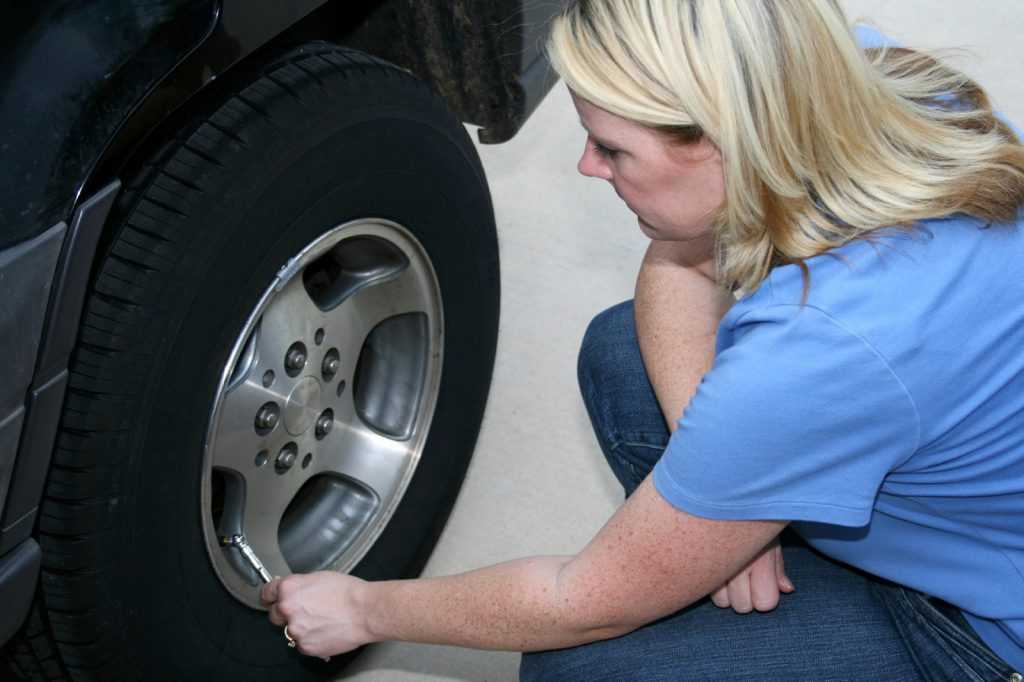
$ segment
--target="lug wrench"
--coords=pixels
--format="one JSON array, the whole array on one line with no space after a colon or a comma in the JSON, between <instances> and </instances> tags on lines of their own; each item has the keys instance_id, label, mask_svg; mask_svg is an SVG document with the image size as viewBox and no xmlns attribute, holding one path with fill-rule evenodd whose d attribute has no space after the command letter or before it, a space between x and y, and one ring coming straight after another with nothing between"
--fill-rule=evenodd
<instances>
[{"instance_id":1,"label":"lug wrench","mask_svg":"<svg viewBox=\"0 0 1024 682\"><path fill-rule=\"evenodd\" d=\"M257 556L246 540L244 535L238 534L230 536L224 536L220 537L220 542L222 546L232 546L238 549L242 555L256 572L262 582L267 583L271 582L272 576Z\"/></svg>"},{"instance_id":2,"label":"lug wrench","mask_svg":"<svg viewBox=\"0 0 1024 682\"><path fill-rule=\"evenodd\" d=\"M224 536L220 537L220 542L222 546L232 546L238 549L242 555L256 572L262 582L267 583L271 582L272 576L257 556L242 534L237 534L230 536ZM288 639L290 647L294 647L294 640L289 637ZM332 659L328 656L326 657L321 657L324 662L328 662ZM287 637L287 628L285 628L285 633Z\"/></svg>"}]
</instances>

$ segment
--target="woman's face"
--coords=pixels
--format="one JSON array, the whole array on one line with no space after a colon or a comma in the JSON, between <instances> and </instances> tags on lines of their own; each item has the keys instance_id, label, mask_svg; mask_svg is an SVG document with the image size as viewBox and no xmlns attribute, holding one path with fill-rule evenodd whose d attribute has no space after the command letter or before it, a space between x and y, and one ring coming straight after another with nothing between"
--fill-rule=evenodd
<instances>
[{"instance_id":1,"label":"woman's face","mask_svg":"<svg viewBox=\"0 0 1024 682\"><path fill-rule=\"evenodd\" d=\"M583 175L607 180L637 218L641 230L652 240L689 241L709 236L712 219L724 200L724 180L721 156L717 148L705 138L695 143L683 145L669 140L665 134L628 120L598 107L572 93L572 98L583 126L588 133L585 149L577 168Z\"/></svg>"}]
</instances>

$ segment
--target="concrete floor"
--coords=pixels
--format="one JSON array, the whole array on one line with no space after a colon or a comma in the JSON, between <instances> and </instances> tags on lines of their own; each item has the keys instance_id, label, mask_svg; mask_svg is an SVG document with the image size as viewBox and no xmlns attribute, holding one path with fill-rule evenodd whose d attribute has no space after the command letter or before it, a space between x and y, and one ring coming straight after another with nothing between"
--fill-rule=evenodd
<instances>
[{"instance_id":1,"label":"concrete floor","mask_svg":"<svg viewBox=\"0 0 1024 682\"><path fill-rule=\"evenodd\" d=\"M631 296L636 272L647 243L633 218L606 184L579 176L574 169L584 138L564 86L558 85L512 142L479 148L491 184L501 240L503 302L497 363L487 412L474 460L452 517L427 568L427 575L449 574L525 555L576 553L621 503L621 492L602 461L577 392L575 376L576 351L587 323L599 311ZM1018 0L898 0L844 0L850 18L865 17L908 47L962 47L970 52L954 62L988 88L997 108L1016 122L1024 125L1024 80L1019 77L1024 30L1024 4ZM499 682L517 680L518 655L388 642L371 648L343 679L364 682L484 681Z\"/></svg>"}]
</instances>

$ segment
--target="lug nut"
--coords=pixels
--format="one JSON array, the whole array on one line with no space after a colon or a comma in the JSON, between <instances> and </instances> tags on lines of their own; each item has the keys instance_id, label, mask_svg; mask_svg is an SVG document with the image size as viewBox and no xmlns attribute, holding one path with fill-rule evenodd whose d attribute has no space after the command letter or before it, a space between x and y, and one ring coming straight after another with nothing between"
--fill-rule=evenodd
<instances>
[{"instance_id":1,"label":"lug nut","mask_svg":"<svg viewBox=\"0 0 1024 682\"><path fill-rule=\"evenodd\" d=\"M325 381L331 381L337 373L340 367L340 359L339 354L336 348L331 348L325 355L321 367L322 374Z\"/></svg>"},{"instance_id":2,"label":"lug nut","mask_svg":"<svg viewBox=\"0 0 1024 682\"><path fill-rule=\"evenodd\" d=\"M333 411L329 409L323 412L317 420L315 430L315 434L318 439L324 438L330 431L333 425Z\"/></svg>"},{"instance_id":3,"label":"lug nut","mask_svg":"<svg viewBox=\"0 0 1024 682\"><path fill-rule=\"evenodd\" d=\"M325 358L323 365L323 373L327 376L332 376L337 373L340 365L340 359L329 356Z\"/></svg>"},{"instance_id":4,"label":"lug nut","mask_svg":"<svg viewBox=\"0 0 1024 682\"><path fill-rule=\"evenodd\" d=\"M288 471L295 463L297 456L297 448L294 443L289 443L282 448L276 459L275 464L275 470L282 474Z\"/></svg>"},{"instance_id":5,"label":"lug nut","mask_svg":"<svg viewBox=\"0 0 1024 682\"><path fill-rule=\"evenodd\" d=\"M325 374L335 374L338 370L340 363L339 359L334 357L325 358L325 360L323 369Z\"/></svg>"},{"instance_id":6,"label":"lug nut","mask_svg":"<svg viewBox=\"0 0 1024 682\"><path fill-rule=\"evenodd\" d=\"M255 426L257 431L263 433L271 431L276 427L279 419L279 411L278 406L274 403L270 402L263 405L257 413L255 420Z\"/></svg>"},{"instance_id":7,"label":"lug nut","mask_svg":"<svg viewBox=\"0 0 1024 682\"><path fill-rule=\"evenodd\" d=\"M306 355L303 349L299 348L292 348L287 353L285 361L285 366L288 371L292 373L298 373L304 368L306 361Z\"/></svg>"}]
</instances>

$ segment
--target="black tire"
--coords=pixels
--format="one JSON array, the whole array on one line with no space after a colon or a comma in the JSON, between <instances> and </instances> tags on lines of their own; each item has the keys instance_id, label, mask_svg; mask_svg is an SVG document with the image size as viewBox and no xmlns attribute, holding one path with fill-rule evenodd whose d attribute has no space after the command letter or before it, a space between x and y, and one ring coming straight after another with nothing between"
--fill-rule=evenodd
<instances>
[{"instance_id":1,"label":"black tire","mask_svg":"<svg viewBox=\"0 0 1024 682\"><path fill-rule=\"evenodd\" d=\"M402 224L419 240L432 261L443 298L445 341L441 387L421 463L391 522L353 573L371 580L418 575L450 513L474 446L490 381L496 343L499 287L495 222L483 170L466 132L425 85L396 68L352 51L320 43L306 46L271 64L254 82L165 145L128 185L113 218L116 229L92 284L75 354L62 422L41 509L38 536L44 552L42 581L30 629L10 645L9 658L22 673L37 679L114 680L297 680L329 677L348 661L342 656L329 664L297 654L262 612L245 606L228 594L213 571L202 540L199 498L203 443L221 371L246 317L285 260L327 229L354 219L375 215Z\"/></svg>"}]
</instances>

